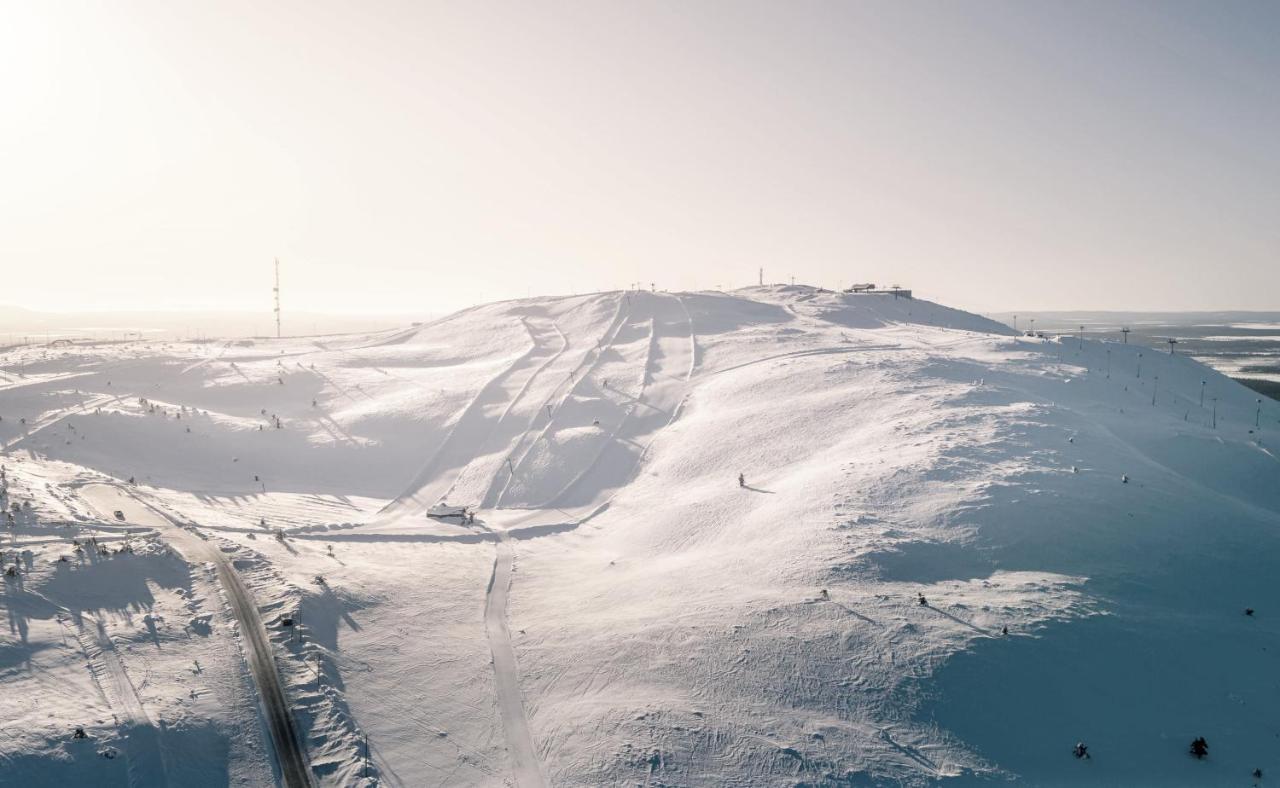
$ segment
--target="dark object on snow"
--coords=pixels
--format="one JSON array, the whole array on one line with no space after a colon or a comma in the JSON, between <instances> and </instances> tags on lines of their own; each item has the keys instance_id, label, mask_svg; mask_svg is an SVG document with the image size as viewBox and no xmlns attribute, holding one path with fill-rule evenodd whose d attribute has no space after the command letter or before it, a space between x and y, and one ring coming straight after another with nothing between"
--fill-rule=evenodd
<instances>
[{"instance_id":1,"label":"dark object on snow","mask_svg":"<svg viewBox=\"0 0 1280 788\"><path fill-rule=\"evenodd\" d=\"M1129 479L1127 475L1122 475L1121 479L1122 483L1128 483Z\"/></svg>"},{"instance_id":2,"label":"dark object on snow","mask_svg":"<svg viewBox=\"0 0 1280 788\"><path fill-rule=\"evenodd\" d=\"M1252 776L1256 779L1261 779L1263 775L1263 771L1259 768L1255 768L1252 773Z\"/></svg>"},{"instance_id":3,"label":"dark object on snow","mask_svg":"<svg viewBox=\"0 0 1280 788\"><path fill-rule=\"evenodd\" d=\"M830 596L827 589L821 589L820 595L823 600L829 600Z\"/></svg>"},{"instance_id":4,"label":"dark object on snow","mask_svg":"<svg viewBox=\"0 0 1280 788\"><path fill-rule=\"evenodd\" d=\"M1204 737L1198 737L1192 741L1190 748L1190 754L1199 759L1206 757L1208 753L1208 747L1207 742Z\"/></svg>"},{"instance_id":5,"label":"dark object on snow","mask_svg":"<svg viewBox=\"0 0 1280 788\"><path fill-rule=\"evenodd\" d=\"M87 735L83 727L78 725L74 730L73 735L73 739L86 739Z\"/></svg>"},{"instance_id":6,"label":"dark object on snow","mask_svg":"<svg viewBox=\"0 0 1280 788\"><path fill-rule=\"evenodd\" d=\"M1254 608L1246 608L1244 612L1246 616L1253 616L1254 612Z\"/></svg>"},{"instance_id":7,"label":"dark object on snow","mask_svg":"<svg viewBox=\"0 0 1280 788\"><path fill-rule=\"evenodd\" d=\"M294 624L294 620L289 617L285 617L281 619L280 624L283 627L292 627Z\"/></svg>"},{"instance_id":8,"label":"dark object on snow","mask_svg":"<svg viewBox=\"0 0 1280 788\"><path fill-rule=\"evenodd\" d=\"M115 510L113 513L115 518L118 520L123 521L126 519L124 513L120 510Z\"/></svg>"},{"instance_id":9,"label":"dark object on snow","mask_svg":"<svg viewBox=\"0 0 1280 788\"><path fill-rule=\"evenodd\" d=\"M740 473L738 479L740 487L745 487L745 478L744 474Z\"/></svg>"},{"instance_id":10,"label":"dark object on snow","mask_svg":"<svg viewBox=\"0 0 1280 788\"><path fill-rule=\"evenodd\" d=\"M1074 756L1079 759L1085 759L1089 758L1087 746L1082 742L1078 742L1073 749Z\"/></svg>"},{"instance_id":11,"label":"dark object on snow","mask_svg":"<svg viewBox=\"0 0 1280 788\"><path fill-rule=\"evenodd\" d=\"M922 593L918 593L918 604L921 606L928 606L927 600Z\"/></svg>"},{"instance_id":12,"label":"dark object on snow","mask_svg":"<svg viewBox=\"0 0 1280 788\"><path fill-rule=\"evenodd\" d=\"M1006 626L1002 626L1001 634L1006 636L1008 635L1008 631L1007 624Z\"/></svg>"}]
</instances>

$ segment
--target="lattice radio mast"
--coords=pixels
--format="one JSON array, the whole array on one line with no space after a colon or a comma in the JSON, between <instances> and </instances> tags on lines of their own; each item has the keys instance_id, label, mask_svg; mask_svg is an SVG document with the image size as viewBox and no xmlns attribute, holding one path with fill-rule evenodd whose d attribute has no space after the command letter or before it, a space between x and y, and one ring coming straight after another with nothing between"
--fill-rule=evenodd
<instances>
[{"instance_id":1,"label":"lattice radio mast","mask_svg":"<svg viewBox=\"0 0 1280 788\"><path fill-rule=\"evenodd\" d=\"M274 269L275 277L275 282L273 290L274 300L274 309L276 324L276 332L277 338L281 338L281 318L280 295L279 268L279 261L276 257Z\"/></svg>"}]
</instances>

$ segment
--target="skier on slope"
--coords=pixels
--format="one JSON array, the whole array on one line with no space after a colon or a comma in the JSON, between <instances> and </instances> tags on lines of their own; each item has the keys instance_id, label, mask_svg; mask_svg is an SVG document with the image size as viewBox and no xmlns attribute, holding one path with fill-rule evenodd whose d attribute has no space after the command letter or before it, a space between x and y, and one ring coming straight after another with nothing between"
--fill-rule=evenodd
<instances>
[{"instance_id":1,"label":"skier on slope","mask_svg":"<svg viewBox=\"0 0 1280 788\"><path fill-rule=\"evenodd\" d=\"M1077 759L1087 759L1089 758L1087 746L1082 742L1078 742L1073 749L1073 753Z\"/></svg>"},{"instance_id":2,"label":"skier on slope","mask_svg":"<svg viewBox=\"0 0 1280 788\"><path fill-rule=\"evenodd\" d=\"M1204 737L1198 737L1192 741L1190 748L1190 754L1198 759L1202 759L1207 756L1208 752L1207 742Z\"/></svg>"},{"instance_id":3,"label":"skier on slope","mask_svg":"<svg viewBox=\"0 0 1280 788\"><path fill-rule=\"evenodd\" d=\"M738 477L739 487L745 487L745 477L743 473L740 473Z\"/></svg>"}]
</instances>

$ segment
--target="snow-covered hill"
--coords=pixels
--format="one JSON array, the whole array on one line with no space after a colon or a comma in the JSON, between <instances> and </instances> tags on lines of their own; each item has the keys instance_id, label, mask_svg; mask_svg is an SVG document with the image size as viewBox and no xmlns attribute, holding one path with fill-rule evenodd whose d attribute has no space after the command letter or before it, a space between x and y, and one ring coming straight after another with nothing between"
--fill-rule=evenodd
<instances>
[{"instance_id":1,"label":"snow-covered hill","mask_svg":"<svg viewBox=\"0 0 1280 788\"><path fill-rule=\"evenodd\" d=\"M192 532L224 551L256 596L317 783L339 785L760 785L965 784L1019 777L1031 784L1250 785L1252 769L1280 770L1280 596L1272 576L1280 554L1280 467L1271 444L1280 424L1277 406L1190 359L1121 344L1016 337L1004 325L925 301L777 286L723 293L610 293L487 304L405 330L324 338L10 349L0 362L0 429L10 502L22 502L4 564L28 564L6 582L0 686L19 701L0 747L21 784L152 784L181 771L184 785L271 784L269 738L243 724L257 687L235 649L251 654L209 568L192 557ZM131 553L75 553L70 538L124 539L148 545ZM475 519L427 517L442 502L468 508ZM1203 762L1185 754L1196 735L1211 745ZM86 725L91 743L69 740L73 725ZM1071 757L1082 739L1093 757Z\"/></svg>"}]
</instances>

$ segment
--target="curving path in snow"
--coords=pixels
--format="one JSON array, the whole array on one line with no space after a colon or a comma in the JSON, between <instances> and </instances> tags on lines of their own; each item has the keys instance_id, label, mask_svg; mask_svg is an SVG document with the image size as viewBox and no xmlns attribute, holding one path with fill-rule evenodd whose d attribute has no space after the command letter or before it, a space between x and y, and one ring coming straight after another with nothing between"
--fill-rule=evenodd
<instances>
[{"instance_id":1,"label":"curving path in snow","mask_svg":"<svg viewBox=\"0 0 1280 788\"><path fill-rule=\"evenodd\" d=\"M533 788L546 785L532 737L520 690L518 667L507 621L507 605L513 570L514 552L508 537L503 533L497 545L493 572L487 592L484 615L486 632L492 653L497 700L514 777L519 788Z\"/></svg>"},{"instance_id":2,"label":"curving path in snow","mask_svg":"<svg viewBox=\"0 0 1280 788\"><path fill-rule=\"evenodd\" d=\"M377 522L387 522L403 516L422 513L439 501L473 460L476 445L484 442L492 429L534 375L542 369L548 356L557 355L557 331L535 330L527 319L524 324L530 338L529 348L488 381L470 401L447 436L439 445L404 493L384 507L377 515Z\"/></svg>"},{"instance_id":3,"label":"curving path in snow","mask_svg":"<svg viewBox=\"0 0 1280 788\"><path fill-rule=\"evenodd\" d=\"M261 697L263 717L270 737L281 782L286 788L310 788L313 784L309 763L278 673L268 637L252 595L225 554L215 546L188 530L182 522L141 497L136 492L105 484L84 486L81 493L91 506L104 514L118 508L125 513L128 522L153 526L191 562L208 562L213 565L226 595L226 600L238 622L246 659ZM167 783L152 781L146 785L162 785Z\"/></svg>"}]
</instances>

